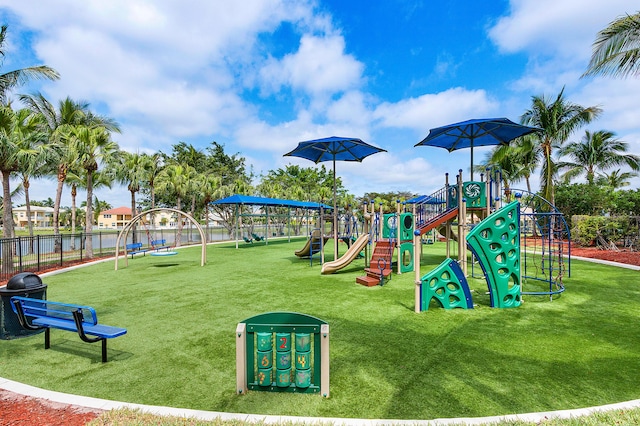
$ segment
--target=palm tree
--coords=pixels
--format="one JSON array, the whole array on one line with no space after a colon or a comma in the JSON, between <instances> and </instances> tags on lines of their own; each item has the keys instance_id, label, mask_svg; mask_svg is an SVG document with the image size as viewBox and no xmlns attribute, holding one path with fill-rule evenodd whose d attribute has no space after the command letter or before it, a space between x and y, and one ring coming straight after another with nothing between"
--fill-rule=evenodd
<instances>
[{"instance_id":1,"label":"palm tree","mask_svg":"<svg viewBox=\"0 0 640 426\"><path fill-rule=\"evenodd\" d=\"M528 180L531 170L531 161L528 159L530 154L517 146L512 146L498 145L491 150L487 155L483 163L476 168L476 172L483 173L489 169L498 171L505 196L508 202L510 197L512 184L526 178L528 187L530 185Z\"/></svg>"},{"instance_id":2,"label":"palm tree","mask_svg":"<svg viewBox=\"0 0 640 426\"><path fill-rule=\"evenodd\" d=\"M24 172L28 174L29 161L33 164L44 155L42 151L37 150L35 145L40 137L32 115L28 109L22 109L15 112L8 106L0 106L0 173L2 173L3 199L3 237L12 238L14 234L11 196L10 179L13 174L25 168ZM28 178L26 191L28 191Z\"/></svg>"},{"instance_id":3,"label":"palm tree","mask_svg":"<svg viewBox=\"0 0 640 426\"><path fill-rule=\"evenodd\" d=\"M170 164L164 168L157 178L157 191L173 194L175 196L176 202L176 210L182 210L182 200L189 191L189 182L195 171L192 167L178 164ZM178 248L181 244L182 228L182 216L178 216L178 227L175 244Z\"/></svg>"},{"instance_id":4,"label":"palm tree","mask_svg":"<svg viewBox=\"0 0 640 426\"><path fill-rule=\"evenodd\" d=\"M567 156L572 160L559 163L558 167L562 169L567 169L564 175L568 180L586 173L587 183L593 184L597 171L604 171L625 164L635 171L640 170L640 157L626 153L628 149L628 144L615 138L615 133L609 131L603 130L592 132L587 130L582 138L581 142L574 142L562 147L559 151L560 156Z\"/></svg>"},{"instance_id":5,"label":"palm tree","mask_svg":"<svg viewBox=\"0 0 640 426\"><path fill-rule=\"evenodd\" d=\"M155 209L156 205L155 198L155 182L163 167L161 154L155 153L151 155L147 154L142 154L143 158L143 161L145 172L146 170L144 183L148 186L150 194L151 202L151 209ZM155 223L153 219L154 214L152 212L152 218L151 222Z\"/></svg>"},{"instance_id":6,"label":"palm tree","mask_svg":"<svg viewBox=\"0 0 640 426\"><path fill-rule=\"evenodd\" d=\"M621 172L619 168L618 170L614 170L608 174L606 173L600 174L596 180L596 184L602 186L607 186L615 190L620 188L629 186L630 184L629 180L638 176L638 173L632 172Z\"/></svg>"},{"instance_id":7,"label":"palm tree","mask_svg":"<svg viewBox=\"0 0 640 426\"><path fill-rule=\"evenodd\" d=\"M93 219L93 223L97 223L100 213L107 210L111 209L112 205L106 201L102 200L99 200L97 196L94 196L92 201ZM79 207L86 209L87 205L87 201L83 201ZM79 208L79 213L86 211ZM97 174L100 175L100 173Z\"/></svg>"},{"instance_id":8,"label":"palm tree","mask_svg":"<svg viewBox=\"0 0 640 426\"><path fill-rule=\"evenodd\" d=\"M554 202L554 180L557 174L557 167L553 158L554 149L559 149L574 131L598 117L602 110L597 106L585 107L568 101L564 96L564 88L555 99L551 100L543 96L532 96L532 107L521 116L521 123L530 126L541 128L543 130L531 135L531 150L539 152L542 159L541 176L541 193L553 206Z\"/></svg>"},{"instance_id":9,"label":"palm tree","mask_svg":"<svg viewBox=\"0 0 640 426\"><path fill-rule=\"evenodd\" d=\"M14 228L12 208L12 195L10 187L10 179L12 175L27 166L29 162L36 163L34 159L42 156L42 152L35 149L34 144L38 139L37 127L29 110L24 109L14 112L10 106L0 105L0 172L2 176L2 204L3 208L2 226L4 238L14 238ZM9 244L2 249L2 271L8 274L13 271L13 250ZM28 200L28 178L27 180L27 202ZM30 215L29 203L26 211ZM25 168L25 173L29 172Z\"/></svg>"},{"instance_id":10,"label":"palm tree","mask_svg":"<svg viewBox=\"0 0 640 426\"><path fill-rule=\"evenodd\" d=\"M65 183L70 186L71 190L70 226L72 234L76 232L77 222L82 223L83 219L86 224L86 214L81 218L78 217L78 213L83 211L76 208L77 189L79 188L86 189L86 184L87 180L84 176L85 172L81 169L76 170L69 170ZM110 172L99 171L94 173L92 180L93 188L106 187L111 188L111 186L113 179ZM95 206L94 213L94 222L97 221L97 217L101 211ZM75 250L75 239L72 237L70 249ZM86 205L86 202L82 202L81 206ZM96 206L95 202L93 205Z\"/></svg>"},{"instance_id":11,"label":"palm tree","mask_svg":"<svg viewBox=\"0 0 640 426\"><path fill-rule=\"evenodd\" d=\"M604 29L599 32L593 46L592 56L586 72L582 76L595 75L604 75L625 77L630 76L640 76L640 11L632 15L624 15L614 20Z\"/></svg>"},{"instance_id":12,"label":"palm tree","mask_svg":"<svg viewBox=\"0 0 640 426\"><path fill-rule=\"evenodd\" d=\"M111 140L109 131L104 127L75 126L71 133L71 142L73 149L78 155L77 162L86 171L86 184L87 202L85 234L87 234L85 245L87 258L93 258L92 232L94 218L93 213L92 201L93 197L93 181L94 173L98 171L99 166L110 161L112 156L116 155L119 151L118 144Z\"/></svg>"},{"instance_id":13,"label":"palm tree","mask_svg":"<svg viewBox=\"0 0 640 426\"><path fill-rule=\"evenodd\" d=\"M116 180L120 183L127 186L131 196L130 200L131 204L132 217L136 216L136 198L135 194L140 191L142 183L146 181L148 175L149 157L139 153L131 153L126 151L121 153L118 164L114 165ZM133 230L133 242L136 242L135 227Z\"/></svg>"},{"instance_id":14,"label":"palm tree","mask_svg":"<svg viewBox=\"0 0 640 426\"><path fill-rule=\"evenodd\" d=\"M37 117L32 114L26 109L21 109L18 114L21 125L19 129L19 143L23 154L20 160L19 168L24 196L29 234L30 238L34 236L31 214L31 203L29 191L30 187L30 179L33 177L40 177L44 174L44 170L50 157L50 152L43 143L46 141L46 135L40 131L37 121Z\"/></svg>"},{"instance_id":15,"label":"palm tree","mask_svg":"<svg viewBox=\"0 0 640 426\"><path fill-rule=\"evenodd\" d=\"M212 174L203 174L199 176L202 177L201 178L199 183L205 209L205 220L207 235L207 239L209 236L209 206L211 202L215 200L218 196L220 192L221 182L221 178Z\"/></svg>"},{"instance_id":16,"label":"palm tree","mask_svg":"<svg viewBox=\"0 0 640 426\"><path fill-rule=\"evenodd\" d=\"M69 141L70 132L73 126L86 122L86 117L89 112L89 104L85 102L77 102L68 97L60 102L57 110L42 94L38 93L34 95L24 95L19 98L33 112L39 116L43 124L43 128L47 131L54 158L51 162L50 173L56 176L57 184L53 215L54 229L54 234L59 236L59 215L62 193L69 169L74 165L78 154L72 150Z\"/></svg>"},{"instance_id":17,"label":"palm tree","mask_svg":"<svg viewBox=\"0 0 640 426\"><path fill-rule=\"evenodd\" d=\"M33 66L15 70L0 74L0 104L7 105L8 101L8 93L15 88L23 85L34 79L43 79L56 80L60 78L59 74L53 69L47 66L42 65L40 66ZM5 53L4 47L6 39L7 25L0 26L0 58L5 58ZM0 65L3 63L0 60Z\"/></svg>"}]
</instances>

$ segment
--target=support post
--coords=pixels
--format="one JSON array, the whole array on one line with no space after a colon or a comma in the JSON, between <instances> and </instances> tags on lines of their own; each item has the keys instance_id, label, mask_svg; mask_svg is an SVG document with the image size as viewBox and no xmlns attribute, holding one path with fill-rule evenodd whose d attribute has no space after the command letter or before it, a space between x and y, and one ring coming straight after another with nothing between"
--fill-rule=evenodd
<instances>
[{"instance_id":1,"label":"support post","mask_svg":"<svg viewBox=\"0 0 640 426\"><path fill-rule=\"evenodd\" d=\"M329 343L329 324L322 324L321 327L321 369L320 392L323 397L327 398L330 396L329 389L329 380L330 376L329 371L330 366Z\"/></svg>"},{"instance_id":2,"label":"support post","mask_svg":"<svg viewBox=\"0 0 640 426\"><path fill-rule=\"evenodd\" d=\"M236 394L246 394L247 390L246 352L246 323L238 323L236 330Z\"/></svg>"}]
</instances>

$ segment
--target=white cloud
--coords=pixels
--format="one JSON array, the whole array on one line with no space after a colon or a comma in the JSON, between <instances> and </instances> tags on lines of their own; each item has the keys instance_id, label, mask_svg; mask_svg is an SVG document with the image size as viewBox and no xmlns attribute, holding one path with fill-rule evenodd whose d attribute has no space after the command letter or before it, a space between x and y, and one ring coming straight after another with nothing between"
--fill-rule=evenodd
<instances>
[{"instance_id":1,"label":"white cloud","mask_svg":"<svg viewBox=\"0 0 640 426\"><path fill-rule=\"evenodd\" d=\"M634 13L636 8L627 0L609 0L605 2L600 0L511 0L511 14L500 19L494 27L490 29L489 36L503 52L511 53L525 50L535 55L559 55L566 58L584 59L590 55L591 43L585 45L584 40L594 40L597 32L617 17L626 13Z\"/></svg>"},{"instance_id":2,"label":"white cloud","mask_svg":"<svg viewBox=\"0 0 640 426\"><path fill-rule=\"evenodd\" d=\"M360 85L363 65L352 56L345 53L345 42L343 37L338 35L322 36L304 35L301 39L298 51L287 55L280 60L273 58L261 71L261 81L267 91L279 91L282 86L291 87L295 90L300 90L314 94L331 93L336 93L351 89Z\"/></svg>"},{"instance_id":3,"label":"white cloud","mask_svg":"<svg viewBox=\"0 0 640 426\"><path fill-rule=\"evenodd\" d=\"M384 102L379 105L374 112L374 116L379 122L381 126L411 128L419 131L423 131L449 123L474 118L479 118L493 114L498 110L498 102L494 100L483 90L468 90L461 88L453 88L443 92L432 94L426 94L416 98L405 99L395 103Z\"/></svg>"}]
</instances>

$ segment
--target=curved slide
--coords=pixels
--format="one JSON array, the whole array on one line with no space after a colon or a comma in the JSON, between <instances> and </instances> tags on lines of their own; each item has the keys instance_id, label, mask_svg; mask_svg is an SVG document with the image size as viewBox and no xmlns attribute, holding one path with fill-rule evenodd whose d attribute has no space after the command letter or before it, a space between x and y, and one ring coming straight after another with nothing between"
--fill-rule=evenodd
<instances>
[{"instance_id":1,"label":"curved slide","mask_svg":"<svg viewBox=\"0 0 640 426\"><path fill-rule=\"evenodd\" d=\"M302 249L295 251L295 255L299 257L309 257L312 241L315 243L319 242L320 240L319 236L316 234L311 238L307 239L305 246ZM331 238L327 236L326 236L324 237L323 238L323 245Z\"/></svg>"},{"instance_id":2,"label":"curved slide","mask_svg":"<svg viewBox=\"0 0 640 426\"><path fill-rule=\"evenodd\" d=\"M321 274L330 274L335 272L338 270L343 268L352 262L357 256L365 247L368 242L369 238L369 234L363 234L355 241L343 256L336 260L330 262L326 262L322 265Z\"/></svg>"}]
</instances>

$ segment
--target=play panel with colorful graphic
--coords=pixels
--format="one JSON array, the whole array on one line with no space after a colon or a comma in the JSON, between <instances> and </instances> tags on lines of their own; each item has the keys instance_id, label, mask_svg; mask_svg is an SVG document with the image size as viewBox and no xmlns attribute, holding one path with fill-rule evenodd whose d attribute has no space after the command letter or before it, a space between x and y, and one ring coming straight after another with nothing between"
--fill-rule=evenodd
<instances>
[{"instance_id":1,"label":"play panel with colorful graphic","mask_svg":"<svg viewBox=\"0 0 640 426\"><path fill-rule=\"evenodd\" d=\"M236 330L236 353L237 393L242 394L249 390L280 392L319 393L325 397L329 397L329 325L324 321L308 315L291 312L272 312L258 315L247 319L239 323Z\"/></svg>"}]
</instances>

